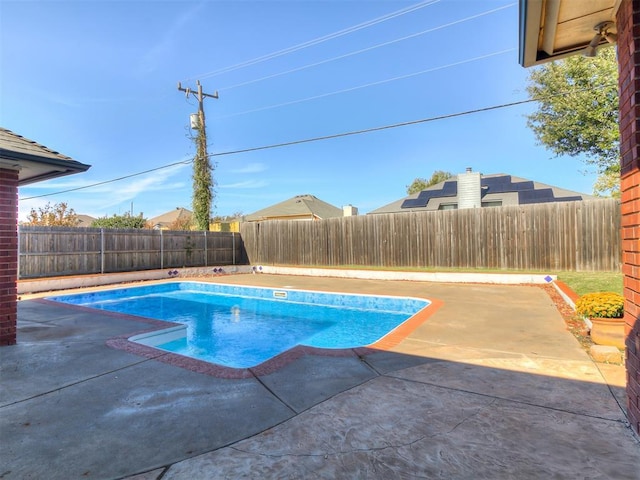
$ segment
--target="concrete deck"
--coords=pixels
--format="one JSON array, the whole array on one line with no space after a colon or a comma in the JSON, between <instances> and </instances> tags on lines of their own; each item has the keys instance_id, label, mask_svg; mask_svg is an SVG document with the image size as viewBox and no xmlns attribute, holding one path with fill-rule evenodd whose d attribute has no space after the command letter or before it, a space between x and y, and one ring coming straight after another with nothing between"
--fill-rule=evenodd
<instances>
[{"instance_id":1,"label":"concrete deck","mask_svg":"<svg viewBox=\"0 0 640 480\"><path fill-rule=\"evenodd\" d=\"M106 346L107 340L149 328L134 320L33 300L19 302L18 345L0 348L0 479L128 478L137 480L223 478L364 478L368 479L415 478L479 479L578 478L640 479L640 444L627 425L623 409L624 367L594 363L566 328L564 321L546 292L537 286L459 285L419 282L299 277L261 274L217 277L215 282L392 295L422 296L440 299L444 304L393 351L347 356L304 355L272 373L239 379L221 379Z\"/></svg>"}]
</instances>

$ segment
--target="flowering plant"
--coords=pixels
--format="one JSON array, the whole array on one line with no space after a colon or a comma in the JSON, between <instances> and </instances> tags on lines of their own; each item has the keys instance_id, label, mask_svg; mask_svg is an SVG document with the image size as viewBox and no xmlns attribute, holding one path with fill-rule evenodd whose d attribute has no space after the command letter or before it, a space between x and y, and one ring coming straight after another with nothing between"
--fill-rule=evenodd
<instances>
[{"instance_id":1,"label":"flowering plant","mask_svg":"<svg viewBox=\"0 0 640 480\"><path fill-rule=\"evenodd\" d=\"M589 293L582 296L576 301L576 312L583 316L591 318L620 318L624 316L624 297L616 293L610 292L598 292L594 293Z\"/></svg>"}]
</instances>

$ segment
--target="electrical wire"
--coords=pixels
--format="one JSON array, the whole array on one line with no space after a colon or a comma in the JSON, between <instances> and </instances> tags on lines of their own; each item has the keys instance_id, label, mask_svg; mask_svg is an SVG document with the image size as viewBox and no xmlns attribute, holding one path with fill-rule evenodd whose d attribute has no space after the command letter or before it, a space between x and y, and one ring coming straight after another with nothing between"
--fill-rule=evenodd
<instances>
[{"instance_id":1,"label":"electrical wire","mask_svg":"<svg viewBox=\"0 0 640 480\"><path fill-rule=\"evenodd\" d=\"M538 101L538 99L528 99L524 100L460 112L422 119L381 126L329 135L275 144L218 153L208 155L212 157L224 156L276 148L333 139L362 134L391 129L453 118L484 112L511 107Z\"/></svg>"},{"instance_id":2,"label":"electrical wire","mask_svg":"<svg viewBox=\"0 0 640 480\"><path fill-rule=\"evenodd\" d=\"M532 98L530 99L507 103L471 110L410 121L329 135L299 140L217 153L209 154L208 157L219 157L296 145L357 135L414 125L449 119L526 104L543 100L542 98ZM136 173L80 187L35 196L19 198L23 201L56 195L90 188L130 178L179 165L186 165L192 163L193 159L173 163ZM562 92L544 97L547 99L569 95L574 93L617 86L615 84L607 84L592 88L587 88L566 92Z\"/></svg>"},{"instance_id":3,"label":"electrical wire","mask_svg":"<svg viewBox=\"0 0 640 480\"><path fill-rule=\"evenodd\" d=\"M116 178L79 187L72 188L51 193L21 198L19 200L21 201L34 199L56 195L66 193L77 191L123 180L161 170L179 165L187 165L194 162L192 158L188 160L176 162L147 170L131 174Z\"/></svg>"},{"instance_id":4,"label":"electrical wire","mask_svg":"<svg viewBox=\"0 0 640 480\"><path fill-rule=\"evenodd\" d=\"M465 60L460 61L420 71L391 78L344 89L301 99L281 103L249 110L222 116L214 117L216 119L223 119L272 109L301 103L309 101L336 95L391 82L441 70L469 63L514 51L514 47Z\"/></svg>"},{"instance_id":5,"label":"electrical wire","mask_svg":"<svg viewBox=\"0 0 640 480\"><path fill-rule=\"evenodd\" d=\"M318 66L353 56L396 43L414 38L446 28L479 18L516 5L516 3L513 3L500 7L455 21L399 38L354 51L334 57L285 71L231 85L226 87L219 88L218 91L228 91L240 87L260 82L266 80L289 74L294 73L310 68Z\"/></svg>"},{"instance_id":6,"label":"electrical wire","mask_svg":"<svg viewBox=\"0 0 640 480\"><path fill-rule=\"evenodd\" d=\"M250 66L310 47L369 27L423 8L440 2L442 0L426 0L419 3L353 26L296 45L227 67L185 79L188 80L209 78Z\"/></svg>"}]
</instances>

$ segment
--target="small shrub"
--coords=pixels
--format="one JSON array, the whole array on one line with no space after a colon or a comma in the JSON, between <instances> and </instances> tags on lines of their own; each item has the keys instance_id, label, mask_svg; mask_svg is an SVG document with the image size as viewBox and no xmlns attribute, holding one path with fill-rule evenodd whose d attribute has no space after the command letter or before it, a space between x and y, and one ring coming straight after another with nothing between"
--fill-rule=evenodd
<instances>
[{"instance_id":1,"label":"small shrub","mask_svg":"<svg viewBox=\"0 0 640 480\"><path fill-rule=\"evenodd\" d=\"M624 297L614 292L597 292L595 293L589 293L582 296L576 301L576 312L580 315L591 318L620 318L624 316Z\"/></svg>"}]
</instances>

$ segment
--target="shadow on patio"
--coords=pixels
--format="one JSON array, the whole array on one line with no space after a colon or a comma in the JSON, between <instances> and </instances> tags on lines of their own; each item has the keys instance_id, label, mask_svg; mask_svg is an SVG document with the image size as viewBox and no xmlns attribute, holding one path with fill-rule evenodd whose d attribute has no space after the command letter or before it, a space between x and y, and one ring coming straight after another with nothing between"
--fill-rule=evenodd
<instances>
[{"instance_id":1,"label":"shadow on patio","mask_svg":"<svg viewBox=\"0 0 640 480\"><path fill-rule=\"evenodd\" d=\"M268 375L233 380L217 378L107 347L107 339L141 330L139 322L36 301L19 302L19 344L1 349L0 426L4 440L0 446L0 478L121 478L145 472L139 479L250 478L402 478L412 476L452 478L640 478L640 444L629 428L616 397L622 398L621 385L608 384L600 371L567 330L561 317L542 289L524 286L458 285L300 278L231 276L219 281L372 293L432 296L442 299L445 305L392 352L379 352L359 357L305 355Z\"/></svg>"}]
</instances>

